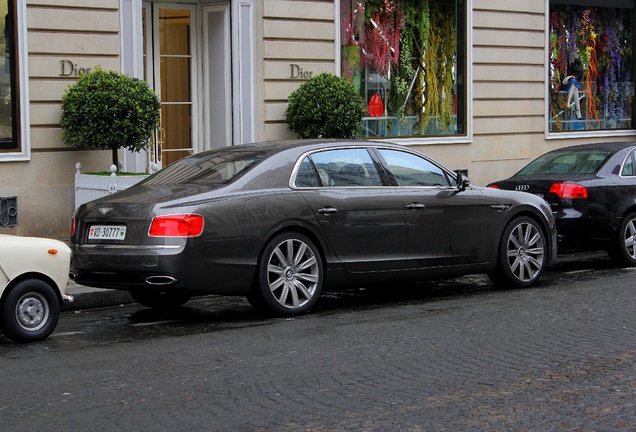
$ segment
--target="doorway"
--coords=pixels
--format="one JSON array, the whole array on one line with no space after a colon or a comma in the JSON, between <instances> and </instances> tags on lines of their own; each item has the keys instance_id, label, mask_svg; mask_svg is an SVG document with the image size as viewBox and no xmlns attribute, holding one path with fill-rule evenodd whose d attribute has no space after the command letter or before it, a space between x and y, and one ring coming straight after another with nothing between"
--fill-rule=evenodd
<instances>
[{"instance_id":1,"label":"doorway","mask_svg":"<svg viewBox=\"0 0 636 432\"><path fill-rule=\"evenodd\" d=\"M195 3L166 2L159 0L142 3L142 51L143 77L153 88L161 98L161 124L148 152L148 161L152 172L188 155L211 149L254 141L256 137L256 124L255 0L230 0Z\"/></svg>"},{"instance_id":2,"label":"doorway","mask_svg":"<svg viewBox=\"0 0 636 432\"><path fill-rule=\"evenodd\" d=\"M182 5L162 3L145 3L142 14L144 39L143 55L144 59L144 78L154 89L161 99L161 123L149 151L149 162L158 169L198 151L198 104L197 97L199 88L197 72L196 21L196 9L194 5Z\"/></svg>"}]
</instances>

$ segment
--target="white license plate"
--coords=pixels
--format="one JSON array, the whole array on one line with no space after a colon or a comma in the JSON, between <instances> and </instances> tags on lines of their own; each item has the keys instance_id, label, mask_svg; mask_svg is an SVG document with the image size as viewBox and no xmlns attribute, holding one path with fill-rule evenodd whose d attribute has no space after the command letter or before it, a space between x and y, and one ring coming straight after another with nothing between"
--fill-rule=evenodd
<instances>
[{"instance_id":1,"label":"white license plate","mask_svg":"<svg viewBox=\"0 0 636 432\"><path fill-rule=\"evenodd\" d=\"M126 233L126 226L100 225L94 225L90 227L88 237L89 240L124 240Z\"/></svg>"}]
</instances>

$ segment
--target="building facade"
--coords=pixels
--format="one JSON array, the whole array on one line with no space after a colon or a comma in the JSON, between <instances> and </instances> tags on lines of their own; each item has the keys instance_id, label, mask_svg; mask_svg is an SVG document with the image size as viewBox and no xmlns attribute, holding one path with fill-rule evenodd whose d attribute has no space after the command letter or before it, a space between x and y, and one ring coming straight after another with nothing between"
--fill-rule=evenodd
<instances>
[{"instance_id":1,"label":"building facade","mask_svg":"<svg viewBox=\"0 0 636 432\"><path fill-rule=\"evenodd\" d=\"M385 139L422 149L451 168L467 170L472 181L481 185L510 175L544 151L584 142L633 139L636 134L632 118L634 86L634 0L317 0L183 0L179 1L103 0L0 0L0 10L5 13L4 39L5 55L0 91L0 233L67 238L74 207L74 175L79 161L84 172L108 170L110 152L70 150L63 142L59 124L61 99L67 87L95 67L122 72L146 80L161 97L162 124L146 153L121 154L125 171L148 172L189 154L246 142L294 138L283 121L289 94L310 77L325 71L349 78L363 97L369 111L359 135L364 138Z\"/></svg>"}]
</instances>

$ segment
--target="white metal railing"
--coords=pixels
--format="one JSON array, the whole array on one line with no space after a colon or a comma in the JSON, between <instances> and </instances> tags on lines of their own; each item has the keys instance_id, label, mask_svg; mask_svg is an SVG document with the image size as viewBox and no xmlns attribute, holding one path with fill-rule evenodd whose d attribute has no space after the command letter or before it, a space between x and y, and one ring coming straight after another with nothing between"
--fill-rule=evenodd
<instances>
[{"instance_id":1,"label":"white metal railing","mask_svg":"<svg viewBox=\"0 0 636 432\"><path fill-rule=\"evenodd\" d=\"M117 169L114 164L110 168L111 175L103 175L85 174L81 173L82 164L78 162L75 167L76 168L75 179L75 207L76 209L82 204L114 193L125 189L137 183L147 177L149 174L118 176L116 174Z\"/></svg>"}]
</instances>

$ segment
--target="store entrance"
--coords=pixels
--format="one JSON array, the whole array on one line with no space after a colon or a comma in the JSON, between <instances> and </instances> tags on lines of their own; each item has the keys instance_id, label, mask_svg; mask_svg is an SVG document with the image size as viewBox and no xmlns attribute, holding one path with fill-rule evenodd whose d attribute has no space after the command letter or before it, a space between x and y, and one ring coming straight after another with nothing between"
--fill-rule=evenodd
<instances>
[{"instance_id":1,"label":"store entrance","mask_svg":"<svg viewBox=\"0 0 636 432\"><path fill-rule=\"evenodd\" d=\"M161 168L188 155L206 150L254 140L254 87L253 36L253 4L243 1L235 5L237 16L232 26L231 2L191 3L169 3L161 1L143 2L142 17L143 27L143 76L161 98L161 124L149 150L149 163L153 170ZM232 52L233 40L238 56L233 59ZM241 95L233 103L232 94Z\"/></svg>"}]
</instances>

